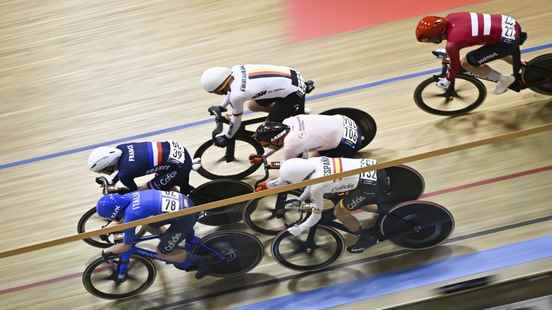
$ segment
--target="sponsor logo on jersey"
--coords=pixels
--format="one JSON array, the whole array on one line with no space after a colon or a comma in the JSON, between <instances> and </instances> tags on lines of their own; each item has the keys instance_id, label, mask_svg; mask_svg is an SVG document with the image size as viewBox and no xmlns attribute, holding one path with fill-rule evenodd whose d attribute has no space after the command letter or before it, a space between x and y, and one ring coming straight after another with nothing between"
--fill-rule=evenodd
<instances>
[{"instance_id":1,"label":"sponsor logo on jersey","mask_svg":"<svg viewBox=\"0 0 552 310\"><path fill-rule=\"evenodd\" d=\"M132 195L132 199L131 208L134 210L138 209L140 205L140 196L139 192L133 192Z\"/></svg>"},{"instance_id":2,"label":"sponsor logo on jersey","mask_svg":"<svg viewBox=\"0 0 552 310\"><path fill-rule=\"evenodd\" d=\"M134 162L135 160L135 154L134 145L130 144L131 145L127 145L128 155L129 153L128 161L130 162Z\"/></svg>"},{"instance_id":3,"label":"sponsor logo on jersey","mask_svg":"<svg viewBox=\"0 0 552 310\"><path fill-rule=\"evenodd\" d=\"M174 179L176 177L177 173L176 171L173 171L169 173L162 178L160 180L160 184L163 186L165 186L170 183L172 179Z\"/></svg>"},{"instance_id":4,"label":"sponsor logo on jersey","mask_svg":"<svg viewBox=\"0 0 552 310\"><path fill-rule=\"evenodd\" d=\"M182 233L176 233L172 235L168 241L168 243L164 248L165 251L171 251L175 248L179 241L182 235Z\"/></svg>"},{"instance_id":5,"label":"sponsor logo on jersey","mask_svg":"<svg viewBox=\"0 0 552 310\"><path fill-rule=\"evenodd\" d=\"M241 65L243 66L240 66L241 80L240 89L243 93L246 89L247 74L246 71L245 66Z\"/></svg>"}]
</instances>

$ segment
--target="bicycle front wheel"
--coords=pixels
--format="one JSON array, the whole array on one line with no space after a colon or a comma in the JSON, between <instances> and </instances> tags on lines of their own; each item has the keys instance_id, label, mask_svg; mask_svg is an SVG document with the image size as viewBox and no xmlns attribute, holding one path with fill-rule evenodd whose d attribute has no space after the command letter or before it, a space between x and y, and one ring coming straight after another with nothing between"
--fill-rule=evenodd
<instances>
[{"instance_id":1,"label":"bicycle front wheel","mask_svg":"<svg viewBox=\"0 0 552 310\"><path fill-rule=\"evenodd\" d=\"M220 148L214 145L212 140L207 141L198 148L193 157L201 159L201 167L197 172L204 177L212 180L220 178L227 178L240 180L252 174L259 168L262 163L252 165L249 161L249 154L263 155L264 151L263 147L253 138L244 136L238 136L229 142L229 146L225 148Z\"/></svg>"},{"instance_id":2,"label":"bicycle front wheel","mask_svg":"<svg viewBox=\"0 0 552 310\"><path fill-rule=\"evenodd\" d=\"M310 229L308 233L305 233L297 237L294 236L286 230L279 233L275 238L271 248L274 259L283 266L298 271L311 271L323 269L328 267L338 259L342 252L344 247L344 243L342 235L334 229L323 225L316 225Z\"/></svg>"},{"instance_id":3,"label":"bicycle front wheel","mask_svg":"<svg viewBox=\"0 0 552 310\"><path fill-rule=\"evenodd\" d=\"M302 210L294 205L294 202L297 201L302 192L293 190L292 192L280 193L276 195L268 196L250 201L243 211L243 220L251 229L257 232L268 235L275 235L293 225L301 222L310 215L309 211Z\"/></svg>"},{"instance_id":4,"label":"bicycle front wheel","mask_svg":"<svg viewBox=\"0 0 552 310\"><path fill-rule=\"evenodd\" d=\"M481 105L485 99L487 93L485 85L479 80L468 75L458 74L455 80L455 89L451 96L447 95L445 90L440 88L435 85L440 76L433 76L421 82L416 88L414 92L414 101L419 108L431 114L446 116L453 116L463 114L472 111Z\"/></svg>"},{"instance_id":5,"label":"bicycle front wheel","mask_svg":"<svg viewBox=\"0 0 552 310\"><path fill-rule=\"evenodd\" d=\"M103 257L98 258L88 265L82 276L83 285L88 292L95 296L106 299L120 299L130 297L138 294L144 291L152 285L156 277L157 270L153 262L149 259L134 254L126 263L127 271L122 279L117 277L117 271L121 263L118 258L114 258L114 262L106 262Z\"/></svg>"},{"instance_id":6,"label":"bicycle front wheel","mask_svg":"<svg viewBox=\"0 0 552 310\"><path fill-rule=\"evenodd\" d=\"M455 224L453 216L447 209L440 205L432 202L419 201L408 201L400 204L391 209L380 221L380 230L381 234L394 243L402 247L416 250L430 248L439 244L448 238L454 229Z\"/></svg>"}]
</instances>

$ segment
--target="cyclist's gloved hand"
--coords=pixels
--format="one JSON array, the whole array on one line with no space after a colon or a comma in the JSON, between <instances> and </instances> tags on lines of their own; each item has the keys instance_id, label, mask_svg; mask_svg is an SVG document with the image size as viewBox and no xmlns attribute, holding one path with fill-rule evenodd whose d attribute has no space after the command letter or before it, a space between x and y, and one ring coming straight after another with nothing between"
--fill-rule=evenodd
<instances>
[{"instance_id":1,"label":"cyclist's gloved hand","mask_svg":"<svg viewBox=\"0 0 552 310\"><path fill-rule=\"evenodd\" d=\"M199 170L201 167L201 158L197 157L199 158L194 158L192 161L192 169L195 171Z\"/></svg>"},{"instance_id":2,"label":"cyclist's gloved hand","mask_svg":"<svg viewBox=\"0 0 552 310\"><path fill-rule=\"evenodd\" d=\"M255 191L257 192L262 191L268 189L268 186L266 181L262 181L264 182L259 183L256 188Z\"/></svg>"},{"instance_id":3,"label":"cyclist's gloved hand","mask_svg":"<svg viewBox=\"0 0 552 310\"><path fill-rule=\"evenodd\" d=\"M214 139L214 144L219 147L226 147L228 143L228 136L227 138L225 134L217 136Z\"/></svg>"},{"instance_id":4,"label":"cyclist's gloved hand","mask_svg":"<svg viewBox=\"0 0 552 310\"><path fill-rule=\"evenodd\" d=\"M288 232L297 237L298 236L302 234L304 230L299 226L301 225L295 225L287 229Z\"/></svg>"},{"instance_id":5,"label":"cyclist's gloved hand","mask_svg":"<svg viewBox=\"0 0 552 310\"><path fill-rule=\"evenodd\" d=\"M249 160L251 164L251 165L255 165L260 164L263 162L263 156L261 155L254 154L250 154L249 156Z\"/></svg>"},{"instance_id":6,"label":"cyclist's gloved hand","mask_svg":"<svg viewBox=\"0 0 552 310\"><path fill-rule=\"evenodd\" d=\"M436 83L436 84L438 87L443 89L446 90L449 88L451 82L445 77L441 78L439 78L439 79Z\"/></svg>"}]
</instances>

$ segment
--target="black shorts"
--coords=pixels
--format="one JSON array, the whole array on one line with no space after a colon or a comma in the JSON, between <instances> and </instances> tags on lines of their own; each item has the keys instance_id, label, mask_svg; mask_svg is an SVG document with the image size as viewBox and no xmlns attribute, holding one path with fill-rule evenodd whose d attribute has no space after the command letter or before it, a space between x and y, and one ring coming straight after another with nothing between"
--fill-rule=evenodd
<instances>
[{"instance_id":1,"label":"black shorts","mask_svg":"<svg viewBox=\"0 0 552 310\"><path fill-rule=\"evenodd\" d=\"M342 203L343 207L350 211L355 210L363 206L373 204L377 204L378 206L390 203L388 198L388 194L391 188L387 174L385 170L377 170L377 182L364 182L361 178L356 188L350 192L343 198Z\"/></svg>"},{"instance_id":2,"label":"black shorts","mask_svg":"<svg viewBox=\"0 0 552 310\"><path fill-rule=\"evenodd\" d=\"M499 42L501 43L483 45L483 46L475 50L469 52L466 56L468 63L473 66L479 66L486 63L509 56L513 55L515 51L516 45L511 43L507 43Z\"/></svg>"},{"instance_id":3,"label":"black shorts","mask_svg":"<svg viewBox=\"0 0 552 310\"><path fill-rule=\"evenodd\" d=\"M283 98L275 98L256 100L256 103L262 106L272 106L271 111L268 115L267 120L278 122L281 122L285 119L289 117L301 114L304 114L305 100L305 95L299 92L294 92Z\"/></svg>"},{"instance_id":4,"label":"black shorts","mask_svg":"<svg viewBox=\"0 0 552 310\"><path fill-rule=\"evenodd\" d=\"M488 44L484 45L477 49L469 52L466 56L467 60L469 64L476 67L489 62L509 56L517 56L515 55L519 50L519 46L523 44L527 38L527 34L524 32L520 32L519 38L514 41L503 41L493 44Z\"/></svg>"},{"instance_id":5,"label":"black shorts","mask_svg":"<svg viewBox=\"0 0 552 310\"><path fill-rule=\"evenodd\" d=\"M181 242L185 239L192 238L194 233L193 227L197 221L198 215L196 214L192 214L163 223L154 223L157 225L152 225L159 227L164 225L170 223L170 226L165 233L160 236L160 241L158 245L159 251L163 254L168 254L172 252L177 246Z\"/></svg>"}]
</instances>

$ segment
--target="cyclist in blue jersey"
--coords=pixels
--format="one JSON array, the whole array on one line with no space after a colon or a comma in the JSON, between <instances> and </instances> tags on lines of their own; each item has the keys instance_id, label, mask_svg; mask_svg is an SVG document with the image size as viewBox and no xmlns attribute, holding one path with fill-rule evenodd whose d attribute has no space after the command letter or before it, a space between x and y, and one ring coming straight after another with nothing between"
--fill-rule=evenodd
<instances>
[{"instance_id":1,"label":"cyclist in blue jersey","mask_svg":"<svg viewBox=\"0 0 552 310\"><path fill-rule=\"evenodd\" d=\"M115 222L114 226L120 223L126 223L148 217L170 212L174 212L193 206L192 201L186 196L176 192L152 190L145 190L124 194L109 194L104 196L97 202L96 209L99 216ZM174 264L175 268L186 270L197 270L196 278L202 278L207 272L208 259L187 252L182 248L176 246L184 240L190 240L194 235L194 226L197 220L198 213L147 225L149 230L160 235L160 241L157 247L157 253L160 258ZM123 243L119 243L103 251L102 254L105 258L111 254L121 254L129 250L136 241L135 228L124 230ZM166 230L161 226L171 224Z\"/></svg>"},{"instance_id":2,"label":"cyclist in blue jersey","mask_svg":"<svg viewBox=\"0 0 552 310\"><path fill-rule=\"evenodd\" d=\"M121 144L114 147L99 147L93 150L88 159L88 166L91 171L99 173L111 174L118 170L118 172L111 182L114 184L119 180L130 191L149 189L168 190L173 190L176 185L182 194L189 194L193 188L189 183L189 175L192 168L192 160L187 150L180 143L173 141L162 141L160 142L151 142L129 143ZM154 178L145 184L140 186L135 183L134 179L152 173L156 174Z\"/></svg>"}]
</instances>

